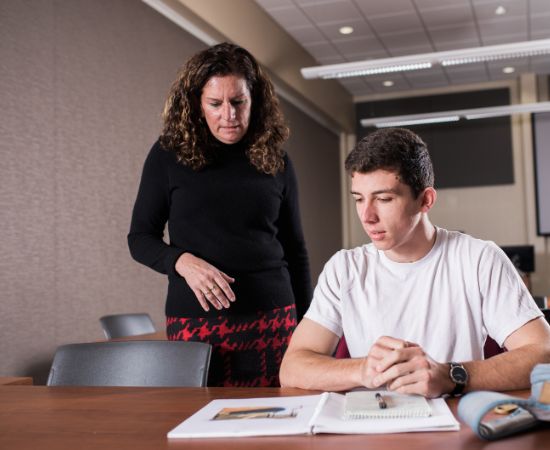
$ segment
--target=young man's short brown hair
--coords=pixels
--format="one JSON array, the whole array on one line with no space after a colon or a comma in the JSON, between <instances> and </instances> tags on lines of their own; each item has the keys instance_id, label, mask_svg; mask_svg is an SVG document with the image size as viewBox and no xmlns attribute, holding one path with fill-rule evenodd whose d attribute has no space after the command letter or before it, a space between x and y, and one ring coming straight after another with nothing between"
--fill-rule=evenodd
<instances>
[{"instance_id":1,"label":"young man's short brown hair","mask_svg":"<svg viewBox=\"0 0 550 450\"><path fill-rule=\"evenodd\" d=\"M401 182L411 187L415 199L427 187L434 187L434 173L431 159L426 145L420 137L411 131L403 128L384 128L371 133L359 141L345 160L345 169L351 177L354 172L367 173L380 169L396 172Z\"/></svg>"}]
</instances>

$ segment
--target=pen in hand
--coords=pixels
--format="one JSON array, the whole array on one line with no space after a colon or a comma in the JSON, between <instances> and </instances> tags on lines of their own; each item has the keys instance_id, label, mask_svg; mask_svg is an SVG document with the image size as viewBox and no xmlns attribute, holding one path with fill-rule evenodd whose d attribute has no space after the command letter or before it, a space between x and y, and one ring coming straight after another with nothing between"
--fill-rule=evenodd
<instances>
[{"instance_id":1,"label":"pen in hand","mask_svg":"<svg viewBox=\"0 0 550 450\"><path fill-rule=\"evenodd\" d=\"M380 409L385 409L387 408L387 404L384 399L380 393L376 393L375 396L376 400L378 401L378 405Z\"/></svg>"}]
</instances>

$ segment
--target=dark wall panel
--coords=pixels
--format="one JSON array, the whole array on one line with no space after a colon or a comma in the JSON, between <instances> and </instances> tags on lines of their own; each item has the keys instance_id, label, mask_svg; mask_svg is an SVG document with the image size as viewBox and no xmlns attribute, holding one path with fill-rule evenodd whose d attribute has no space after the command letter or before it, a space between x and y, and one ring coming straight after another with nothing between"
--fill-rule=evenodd
<instances>
[{"instance_id":1,"label":"dark wall panel","mask_svg":"<svg viewBox=\"0 0 550 450\"><path fill-rule=\"evenodd\" d=\"M420 135L427 144L434 164L436 188L446 188L510 184L514 183L511 131L511 121L509 117L494 118L414 126L405 127ZM376 128L365 128L360 125L360 120L366 118L425 113L503 105L509 104L509 89L494 89L483 91L440 95L424 97L416 97L392 100L360 103L356 104L357 120L357 132L358 140Z\"/></svg>"},{"instance_id":2,"label":"dark wall panel","mask_svg":"<svg viewBox=\"0 0 550 450\"><path fill-rule=\"evenodd\" d=\"M537 207L537 230L539 235L550 235L550 136L550 112L533 114L534 153L535 171L535 180Z\"/></svg>"}]
</instances>

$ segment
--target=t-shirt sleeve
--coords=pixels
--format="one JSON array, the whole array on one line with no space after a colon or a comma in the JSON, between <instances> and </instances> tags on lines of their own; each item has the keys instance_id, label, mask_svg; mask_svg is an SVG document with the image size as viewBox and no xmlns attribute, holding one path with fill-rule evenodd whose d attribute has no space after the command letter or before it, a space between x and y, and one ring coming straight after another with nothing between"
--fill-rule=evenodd
<instances>
[{"instance_id":1,"label":"t-shirt sleeve","mask_svg":"<svg viewBox=\"0 0 550 450\"><path fill-rule=\"evenodd\" d=\"M489 243L484 250L479 264L480 280L480 287L483 300L482 310L483 314L483 321L488 334L502 347L507 337L526 323L543 315L540 311L512 263L501 249L495 243Z\"/></svg>"},{"instance_id":2,"label":"t-shirt sleeve","mask_svg":"<svg viewBox=\"0 0 550 450\"><path fill-rule=\"evenodd\" d=\"M326 328L340 337L343 335L342 322L341 288L342 284L341 274L345 273L344 266L344 255L342 250L333 256L325 265L313 294L313 299L305 317L317 323Z\"/></svg>"}]
</instances>

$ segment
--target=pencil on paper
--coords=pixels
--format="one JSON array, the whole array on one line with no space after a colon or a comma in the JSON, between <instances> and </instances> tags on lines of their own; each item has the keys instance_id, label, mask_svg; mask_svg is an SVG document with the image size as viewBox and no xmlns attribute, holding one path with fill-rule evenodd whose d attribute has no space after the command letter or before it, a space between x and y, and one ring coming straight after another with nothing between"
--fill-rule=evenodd
<instances>
[{"instance_id":1,"label":"pencil on paper","mask_svg":"<svg viewBox=\"0 0 550 450\"><path fill-rule=\"evenodd\" d=\"M380 393L376 393L375 396L376 400L378 401L378 405L380 409L385 409L387 408L387 404L384 399Z\"/></svg>"}]
</instances>

